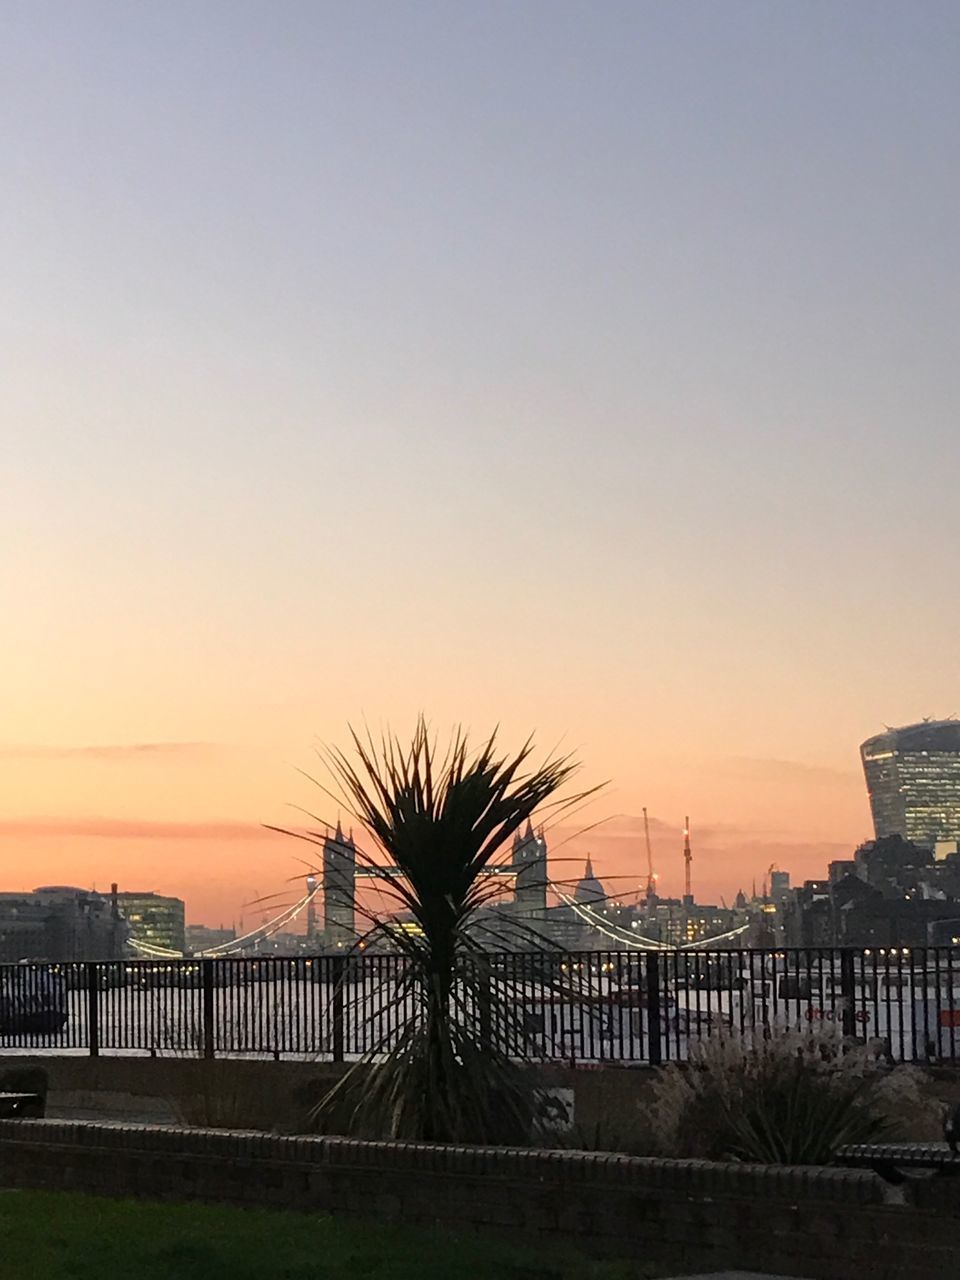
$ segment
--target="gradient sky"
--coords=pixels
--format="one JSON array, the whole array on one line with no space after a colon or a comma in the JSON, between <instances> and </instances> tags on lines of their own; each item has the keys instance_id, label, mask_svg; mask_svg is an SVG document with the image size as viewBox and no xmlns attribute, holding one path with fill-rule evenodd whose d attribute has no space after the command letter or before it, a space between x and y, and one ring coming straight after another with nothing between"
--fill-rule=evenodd
<instances>
[{"instance_id":1,"label":"gradient sky","mask_svg":"<svg viewBox=\"0 0 960 1280\"><path fill-rule=\"evenodd\" d=\"M586 782L613 780L588 817L624 815L564 852L594 851L600 874L634 879L642 862L636 814L655 814L663 890L680 891L679 824L692 814L701 896L729 895L774 862L807 876L871 832L856 745L883 725L960 712L957 490L960 461L960 9L955 2L703 3L437 2L11 3L0 6L0 370L0 585L4 604L0 643L0 889L61 881L181 892L193 919L233 920L250 897L283 888L297 850L256 828L317 800L299 774L317 740L342 742L348 720L408 728L421 707L439 727L458 721L577 750Z\"/></svg>"}]
</instances>

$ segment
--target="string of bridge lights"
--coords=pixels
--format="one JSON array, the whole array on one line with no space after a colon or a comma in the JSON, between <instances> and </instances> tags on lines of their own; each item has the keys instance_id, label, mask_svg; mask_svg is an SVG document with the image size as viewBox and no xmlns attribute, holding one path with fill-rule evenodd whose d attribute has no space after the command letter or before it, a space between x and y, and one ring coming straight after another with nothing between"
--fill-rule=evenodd
<instances>
[{"instance_id":1,"label":"string of bridge lights","mask_svg":"<svg viewBox=\"0 0 960 1280\"><path fill-rule=\"evenodd\" d=\"M320 890L318 883L292 906L287 908L272 920L241 936L198 953L196 958L217 958L234 954L249 943L270 937L286 924L293 922L318 894ZM177 950L165 948L131 937L128 944L147 959L176 959L183 958L183 953Z\"/></svg>"},{"instance_id":2,"label":"string of bridge lights","mask_svg":"<svg viewBox=\"0 0 960 1280\"><path fill-rule=\"evenodd\" d=\"M686 943L678 947L649 938L642 934L626 931L608 921L592 908L576 900L554 887L559 898L587 923L604 935L630 949L646 951L661 951L690 950L728 940L741 935L749 928L749 923L738 926L724 933Z\"/></svg>"}]
</instances>

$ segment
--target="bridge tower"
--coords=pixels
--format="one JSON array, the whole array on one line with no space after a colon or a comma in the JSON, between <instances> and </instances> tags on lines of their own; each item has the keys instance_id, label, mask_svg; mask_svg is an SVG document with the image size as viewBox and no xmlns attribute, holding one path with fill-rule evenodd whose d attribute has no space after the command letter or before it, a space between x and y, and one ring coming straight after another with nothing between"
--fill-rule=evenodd
<instances>
[{"instance_id":1,"label":"bridge tower","mask_svg":"<svg viewBox=\"0 0 960 1280\"><path fill-rule=\"evenodd\" d=\"M526 829L522 834L516 831L513 844L513 862L515 870L515 902L520 912L527 916L538 916L546 910L547 866L547 846L542 826L536 834L529 819Z\"/></svg>"},{"instance_id":2,"label":"bridge tower","mask_svg":"<svg viewBox=\"0 0 960 1280\"><path fill-rule=\"evenodd\" d=\"M324 942L327 947L343 948L352 945L356 938L355 917L356 849L352 834L344 836L339 820L334 835L327 835L323 843L322 858L324 909Z\"/></svg>"}]
</instances>

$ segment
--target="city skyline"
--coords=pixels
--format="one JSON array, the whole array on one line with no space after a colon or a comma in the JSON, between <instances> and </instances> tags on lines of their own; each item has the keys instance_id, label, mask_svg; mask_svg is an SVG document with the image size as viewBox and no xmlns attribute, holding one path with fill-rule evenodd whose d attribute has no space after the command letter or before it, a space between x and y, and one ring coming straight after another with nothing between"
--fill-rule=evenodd
<instances>
[{"instance_id":1,"label":"city skyline","mask_svg":"<svg viewBox=\"0 0 960 1280\"><path fill-rule=\"evenodd\" d=\"M252 818L139 820L135 817L90 817L0 822L0 838L11 848L27 840L45 856L33 863L35 870L65 868L70 874L32 877L36 884L64 881L103 892L115 880L185 897L190 921L212 925L254 919L261 913L256 901L268 895L283 895L306 876L309 852ZM731 901L740 888L748 892L761 883L771 863L790 872L796 881L819 876L827 862L850 855L858 844L873 837L867 793L861 771L841 772L794 762L733 760L705 766L715 785L736 785L756 770L765 780L765 802L756 809L767 814L770 825L742 826L692 820L694 894L699 901ZM640 891L647 870L642 816L617 812L609 802L616 788L598 797L576 823L547 827L555 880L576 882L589 853L613 896L632 897ZM215 748L212 744L139 744L129 748L104 746L78 752L25 749L22 756L34 765L56 759L88 766L80 771L94 777L106 767L137 766L168 786L177 773L169 757L188 760L198 754L249 757L242 749ZM819 839L800 840L774 822L782 797L796 784L796 776L806 780L806 799L849 791L850 811L862 810L861 829L848 840L823 826ZM650 815L657 884L663 896L680 896L683 885L683 822ZM283 767L292 789L302 792L295 804L308 808L319 798L326 807L324 822L332 829L346 812L325 800L290 766ZM198 886L179 860L165 860L170 849L202 860ZM289 807L273 805L273 820L308 826L303 814L290 814ZM260 757L253 752L253 767L244 780L249 788L263 787ZM15 880L17 862L8 860L8 889L36 887ZM5 763L13 766L19 753L9 751ZM317 762L306 755L305 768ZM316 870L323 868L317 849ZM216 875L207 869L216 859Z\"/></svg>"},{"instance_id":2,"label":"city skyline","mask_svg":"<svg viewBox=\"0 0 960 1280\"><path fill-rule=\"evenodd\" d=\"M569 845L572 868L591 851L605 878L643 876L642 808L658 820L656 858L666 892L682 891L681 818L693 821L695 894L709 900L746 888L775 860L801 881L872 834L857 745L889 724L958 712L956 550L948 525L960 460L956 326L960 11L954 3L809 5L490 4L170 4L126 9L96 0L43 21L26 5L7 14L0 58L0 157L14 198L0 212L4 331L0 580L8 607L0 640L0 889L92 882L183 894L191 919L216 925L296 874L298 849L260 828L320 802L304 778L314 741L345 746L349 722L407 731L422 710L443 734L454 723L576 753L585 785L612 780L582 822L623 814Z\"/></svg>"}]
</instances>

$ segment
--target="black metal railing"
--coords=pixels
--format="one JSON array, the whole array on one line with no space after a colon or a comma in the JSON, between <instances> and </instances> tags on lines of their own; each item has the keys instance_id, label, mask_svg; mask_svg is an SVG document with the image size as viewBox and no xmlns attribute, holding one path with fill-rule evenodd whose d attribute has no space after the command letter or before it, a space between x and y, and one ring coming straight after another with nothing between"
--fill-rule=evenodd
<instances>
[{"instance_id":1,"label":"black metal railing","mask_svg":"<svg viewBox=\"0 0 960 1280\"><path fill-rule=\"evenodd\" d=\"M893 949L526 952L491 954L468 959L454 1007L480 1039L517 1058L578 1063L659 1063L685 1059L692 1041L726 1031L827 1026L841 1035L880 1042L893 1059L960 1062L960 948ZM89 962L0 965L0 1052L289 1057L343 1061L387 1051L419 1015L419 1001L402 956L368 953L311 957Z\"/></svg>"}]
</instances>

